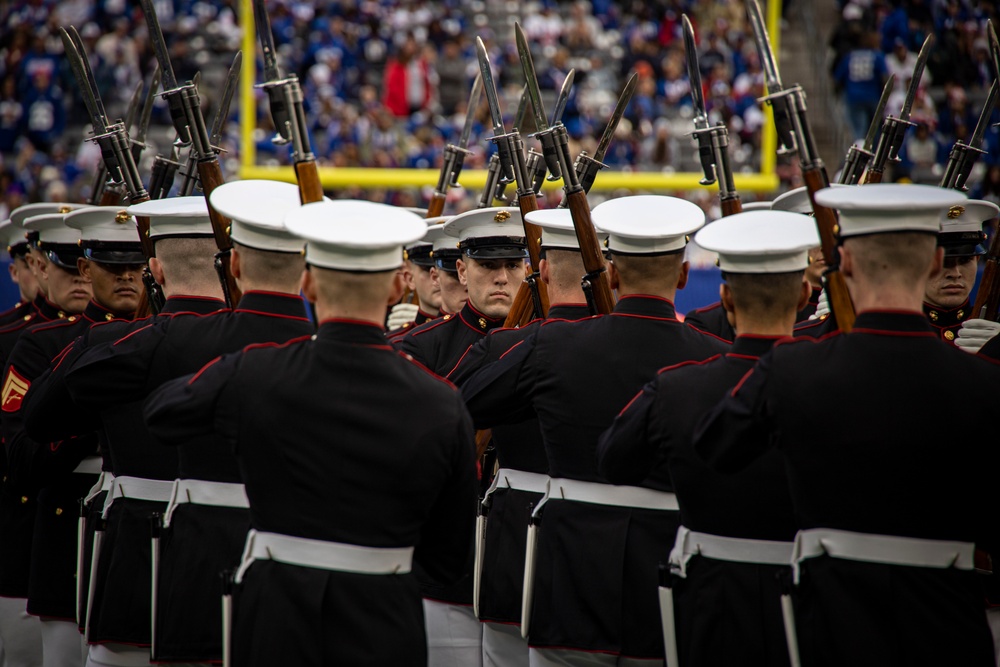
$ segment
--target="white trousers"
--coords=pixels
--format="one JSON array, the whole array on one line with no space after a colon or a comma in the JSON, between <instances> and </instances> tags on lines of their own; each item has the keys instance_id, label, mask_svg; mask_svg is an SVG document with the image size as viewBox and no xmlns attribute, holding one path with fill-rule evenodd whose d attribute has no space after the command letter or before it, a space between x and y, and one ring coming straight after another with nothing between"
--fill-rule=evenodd
<instances>
[{"instance_id":1,"label":"white trousers","mask_svg":"<svg viewBox=\"0 0 1000 667\"><path fill-rule=\"evenodd\" d=\"M664 659L637 659L592 652L562 649L543 649L529 648L529 655L530 667L664 667Z\"/></svg>"},{"instance_id":2,"label":"white trousers","mask_svg":"<svg viewBox=\"0 0 1000 667\"><path fill-rule=\"evenodd\" d=\"M449 604L424 599L423 602L428 649L428 667L482 667L482 625L475 616L471 607Z\"/></svg>"},{"instance_id":3,"label":"white trousers","mask_svg":"<svg viewBox=\"0 0 1000 667\"><path fill-rule=\"evenodd\" d=\"M26 613L26 598L6 598L0 597L0 638L2 638L4 658L3 667L42 667L42 648L39 619Z\"/></svg>"},{"instance_id":4,"label":"white trousers","mask_svg":"<svg viewBox=\"0 0 1000 667\"><path fill-rule=\"evenodd\" d=\"M41 618L40 626L43 660L43 667L79 667L84 664L87 654L86 644L75 622L69 621Z\"/></svg>"},{"instance_id":5,"label":"white trousers","mask_svg":"<svg viewBox=\"0 0 1000 667\"><path fill-rule=\"evenodd\" d=\"M996 607L987 609L986 613L988 624L992 634L997 665L1000 667L1000 607Z\"/></svg>"},{"instance_id":6,"label":"white trousers","mask_svg":"<svg viewBox=\"0 0 1000 667\"><path fill-rule=\"evenodd\" d=\"M497 623L486 622L482 624L483 636L483 667L529 667L529 658L527 641L521 637L520 626Z\"/></svg>"},{"instance_id":7,"label":"white trousers","mask_svg":"<svg viewBox=\"0 0 1000 667\"><path fill-rule=\"evenodd\" d=\"M149 650L121 644L107 643L90 645L85 665L87 667L151 667L155 664L150 662L150 654ZM169 663L171 667L209 667L207 663Z\"/></svg>"}]
</instances>

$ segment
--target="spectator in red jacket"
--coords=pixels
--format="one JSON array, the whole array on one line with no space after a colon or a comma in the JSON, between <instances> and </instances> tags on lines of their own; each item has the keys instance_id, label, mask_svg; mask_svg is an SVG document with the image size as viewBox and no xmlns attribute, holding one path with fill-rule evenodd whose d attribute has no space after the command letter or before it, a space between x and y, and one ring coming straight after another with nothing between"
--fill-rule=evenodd
<instances>
[{"instance_id":1,"label":"spectator in red jacket","mask_svg":"<svg viewBox=\"0 0 1000 667\"><path fill-rule=\"evenodd\" d=\"M420 52L419 46L412 35L408 35L400 47L396 58L390 60L385 69L384 88L384 103L396 117L407 117L413 113L428 109L434 97L434 76L431 68L426 59Z\"/></svg>"}]
</instances>

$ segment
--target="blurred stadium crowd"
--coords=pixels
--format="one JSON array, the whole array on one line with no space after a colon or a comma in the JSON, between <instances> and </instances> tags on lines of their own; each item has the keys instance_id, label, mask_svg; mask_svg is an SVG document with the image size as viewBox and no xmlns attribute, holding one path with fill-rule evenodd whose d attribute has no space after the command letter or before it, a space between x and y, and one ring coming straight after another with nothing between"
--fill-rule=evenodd
<instances>
[{"instance_id":1,"label":"blurred stadium crowd","mask_svg":"<svg viewBox=\"0 0 1000 667\"><path fill-rule=\"evenodd\" d=\"M956 140L969 138L974 130L993 78L986 35L986 21L996 17L996 3L971 0L839 0L842 17L830 44L833 53L831 73L842 94L853 134L857 138L863 137L887 76L896 74L895 88L885 111L895 115L899 113L920 47L929 33L936 37L910 118L917 126L908 133L901 156L903 162L894 169L894 178L937 185L951 148ZM1000 132L991 126L985 134L984 154L980 162L984 177L970 179L975 188L971 196L1000 202ZM1000 122L1000 112L994 111L992 123Z\"/></svg>"},{"instance_id":2,"label":"blurred stadium crowd","mask_svg":"<svg viewBox=\"0 0 1000 667\"><path fill-rule=\"evenodd\" d=\"M437 167L445 144L456 140L465 116L466 101L476 69L474 36L483 36L494 64L503 107L510 126L523 81L514 46L512 20L520 19L531 41L543 94L551 104L570 67L577 69L576 88L563 118L578 149L594 147L628 74L639 73L638 90L605 161L614 169L696 171L696 154L690 140L692 109L680 24L681 13L688 12L696 23L705 88L712 121L723 120L730 126L734 169L757 171L760 130L764 117L754 100L762 91L762 77L741 1L721 0L709 3L680 0L498 2L478 0L376 0L318 1L268 0L282 71L298 73L304 87L313 147L321 164L342 167ZM4 4L0 37L0 214L28 200L85 199L99 155L91 142L80 143L89 121L62 53L57 27L73 24L82 32L109 116L122 117L133 90L155 65L138 3L116 0L28 0ZM154 4L170 46L178 80L186 80L201 72L201 91L210 123L228 64L241 43L237 0L157 0ZM258 95L256 145L259 164L283 164L289 160L285 149L272 146L266 101ZM470 146L474 152L466 166L483 167L491 150L488 108L482 103ZM146 158L167 150L172 137L165 105L154 116ZM368 192L366 198L417 206L428 194L414 191ZM228 169L235 170L238 148L236 124L231 122L224 145ZM450 207L458 211L473 205L479 193L453 191ZM706 208L712 204L709 191L702 192ZM234 101L233 120L241 112Z\"/></svg>"}]
</instances>

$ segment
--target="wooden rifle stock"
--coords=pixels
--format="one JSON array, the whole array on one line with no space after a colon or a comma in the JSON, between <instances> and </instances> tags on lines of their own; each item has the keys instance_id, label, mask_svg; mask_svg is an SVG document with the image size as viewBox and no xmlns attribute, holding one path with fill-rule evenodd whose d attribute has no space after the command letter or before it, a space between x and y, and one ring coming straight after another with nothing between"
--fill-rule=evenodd
<instances>
[{"instance_id":1,"label":"wooden rifle stock","mask_svg":"<svg viewBox=\"0 0 1000 667\"><path fill-rule=\"evenodd\" d=\"M870 168L866 171L861 183L862 185L867 184L878 184L882 182L883 174L882 170L875 170Z\"/></svg>"},{"instance_id":2,"label":"wooden rifle stock","mask_svg":"<svg viewBox=\"0 0 1000 667\"><path fill-rule=\"evenodd\" d=\"M119 185L106 187L101 195L98 205L101 206L117 206L122 204L124 197L124 192Z\"/></svg>"},{"instance_id":3,"label":"wooden rifle stock","mask_svg":"<svg viewBox=\"0 0 1000 667\"><path fill-rule=\"evenodd\" d=\"M743 212L741 200L738 195L732 198L720 200L720 205L723 218L725 217Z\"/></svg>"},{"instance_id":4,"label":"wooden rifle stock","mask_svg":"<svg viewBox=\"0 0 1000 667\"><path fill-rule=\"evenodd\" d=\"M519 196L519 205L521 212L529 258L533 273L537 274L540 257L540 248L541 228L526 221L525 216L533 211L538 210L537 198L533 192L528 192ZM511 308L504 323L504 327L516 327L527 323L536 317L536 311L533 290L529 281L530 277L521 283L516 294ZM536 276L535 282L541 309L541 317L548 313L549 303L546 285Z\"/></svg>"},{"instance_id":5,"label":"wooden rifle stock","mask_svg":"<svg viewBox=\"0 0 1000 667\"><path fill-rule=\"evenodd\" d=\"M446 200L446 194L435 191L429 203L426 218L432 218L442 216Z\"/></svg>"},{"instance_id":6,"label":"wooden rifle stock","mask_svg":"<svg viewBox=\"0 0 1000 667\"><path fill-rule=\"evenodd\" d=\"M829 186L828 178L823 168L803 170L803 177L809 193L820 238L823 256L828 268L825 274L825 287L831 310L836 320L839 329L846 333L850 331L855 321L855 314L853 304L843 276L838 269L839 261L837 242L838 218L834 210L816 203L815 198L816 192Z\"/></svg>"},{"instance_id":7,"label":"wooden rifle stock","mask_svg":"<svg viewBox=\"0 0 1000 667\"><path fill-rule=\"evenodd\" d=\"M221 214L212 207L209 198L212 191L224 183L220 165L216 157L198 161L198 170L201 183L206 200L216 245L220 252L219 259L221 266L219 279L223 281L230 306L234 307L240 300L241 292L232 274L230 266L230 252L232 245L229 234L230 220Z\"/></svg>"},{"instance_id":8,"label":"wooden rifle stock","mask_svg":"<svg viewBox=\"0 0 1000 667\"><path fill-rule=\"evenodd\" d=\"M590 206L584 191L581 189L574 192L567 192L566 196L567 206L571 213L579 243L587 279L590 283L595 308L598 314L608 314L614 309L615 301L610 285L604 257L591 220Z\"/></svg>"},{"instance_id":9,"label":"wooden rifle stock","mask_svg":"<svg viewBox=\"0 0 1000 667\"><path fill-rule=\"evenodd\" d=\"M322 186L319 178L317 165L315 160L305 160L295 164L294 167L300 193L301 204L313 203L322 201L324 197Z\"/></svg>"},{"instance_id":10,"label":"wooden rifle stock","mask_svg":"<svg viewBox=\"0 0 1000 667\"><path fill-rule=\"evenodd\" d=\"M998 264L1000 260L1000 225L998 225L994 232L985 260L982 274L971 316L975 318L985 319L991 321L997 321L998 312L1000 312L1000 268Z\"/></svg>"}]
</instances>

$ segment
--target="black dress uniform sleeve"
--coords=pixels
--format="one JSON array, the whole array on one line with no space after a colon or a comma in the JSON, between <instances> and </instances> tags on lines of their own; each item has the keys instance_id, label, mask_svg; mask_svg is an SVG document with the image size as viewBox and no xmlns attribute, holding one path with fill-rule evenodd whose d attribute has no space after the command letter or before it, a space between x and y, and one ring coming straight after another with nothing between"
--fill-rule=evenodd
<instances>
[{"instance_id":1,"label":"black dress uniform sleeve","mask_svg":"<svg viewBox=\"0 0 1000 667\"><path fill-rule=\"evenodd\" d=\"M451 471L422 528L420 542L416 547L414 557L422 572L436 583L446 586L454 584L465 575L475 526L474 514L468 510L476 505L477 491L474 434L471 421L460 394L456 391L454 410L455 415L454 426L441 435L447 439L451 455Z\"/></svg>"},{"instance_id":2,"label":"black dress uniform sleeve","mask_svg":"<svg viewBox=\"0 0 1000 667\"><path fill-rule=\"evenodd\" d=\"M88 455L92 454L96 445L96 438L92 433L59 441L41 441L31 438L25 431L21 401L4 400L2 410L2 429L8 464L8 475L13 483L25 489L36 484L48 474L62 471L69 472ZM49 356L38 342L38 336L29 332L19 339L13 350L5 372L5 386L17 377L26 395L34 380L48 368L50 361ZM64 415L49 415L49 419L62 419Z\"/></svg>"},{"instance_id":3,"label":"black dress uniform sleeve","mask_svg":"<svg viewBox=\"0 0 1000 667\"><path fill-rule=\"evenodd\" d=\"M637 484L646 478L652 468L661 444L660 439L650 430L650 422L656 401L658 378L650 382L629 402L599 439L597 453L599 473L608 481L614 484Z\"/></svg>"},{"instance_id":4,"label":"black dress uniform sleeve","mask_svg":"<svg viewBox=\"0 0 1000 667\"><path fill-rule=\"evenodd\" d=\"M96 431L101 428L100 416L96 411L85 409L72 400L65 383L65 373L85 350L85 335L77 338L54 359L49 367L33 382L23 400L21 411L25 429L30 437L42 442L53 442ZM60 415L55 420L52 415Z\"/></svg>"},{"instance_id":5,"label":"black dress uniform sleeve","mask_svg":"<svg viewBox=\"0 0 1000 667\"><path fill-rule=\"evenodd\" d=\"M93 346L85 351L67 371L65 381L72 399L80 406L97 411L130 402L149 393L149 372L159 347L165 339L169 320L147 324L116 341Z\"/></svg>"},{"instance_id":6,"label":"black dress uniform sleeve","mask_svg":"<svg viewBox=\"0 0 1000 667\"><path fill-rule=\"evenodd\" d=\"M533 352L537 334L533 334L513 347L497 360L488 364L470 376L462 385L462 392L476 428L488 428L498 425L519 423L533 415L530 394L534 386L533 377Z\"/></svg>"},{"instance_id":7,"label":"black dress uniform sleeve","mask_svg":"<svg viewBox=\"0 0 1000 667\"><path fill-rule=\"evenodd\" d=\"M154 443L162 445L178 445L197 437L208 436L215 432L215 415L219 398L236 370L240 355L234 354L216 358L195 374L180 377L165 383L152 393L145 403L144 410L145 419ZM233 434L222 434L231 440Z\"/></svg>"},{"instance_id":8,"label":"black dress uniform sleeve","mask_svg":"<svg viewBox=\"0 0 1000 667\"><path fill-rule=\"evenodd\" d=\"M779 435L775 428L775 421L768 402L768 377L773 361L773 351L761 357L756 364L697 427L694 436L695 450L711 467L721 472L736 472L745 468L775 445Z\"/></svg>"}]
</instances>

